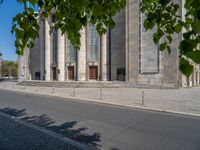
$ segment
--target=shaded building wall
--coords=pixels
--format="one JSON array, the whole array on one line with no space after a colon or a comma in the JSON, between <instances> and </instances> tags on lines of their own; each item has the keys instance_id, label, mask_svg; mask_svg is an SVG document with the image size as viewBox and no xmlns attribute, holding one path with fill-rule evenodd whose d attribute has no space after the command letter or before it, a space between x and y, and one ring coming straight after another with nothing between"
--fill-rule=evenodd
<instances>
[{"instance_id":1,"label":"shaded building wall","mask_svg":"<svg viewBox=\"0 0 200 150\"><path fill-rule=\"evenodd\" d=\"M117 14L114 18L115 24L116 22L114 29L111 30L110 39L112 41L110 41L111 59L111 78L112 82L114 80L125 80L125 71L126 67L125 62L125 26L125 10L123 10L123 11Z\"/></svg>"},{"instance_id":2,"label":"shaded building wall","mask_svg":"<svg viewBox=\"0 0 200 150\"><path fill-rule=\"evenodd\" d=\"M30 74L30 50L26 48L25 48L23 52L23 55L22 56L18 56L18 60L17 60L19 65L18 68L18 80L20 81L25 80L29 80L31 79Z\"/></svg>"},{"instance_id":3,"label":"shaded building wall","mask_svg":"<svg viewBox=\"0 0 200 150\"><path fill-rule=\"evenodd\" d=\"M126 74L126 78L128 82L136 83L149 84L160 85L169 84L173 87L177 85L179 75L178 68L178 44L180 40L180 35L174 35L174 40L172 44L172 51L170 55L166 52L160 52L158 46L154 44L152 39L153 31L145 31L143 27L144 16L141 14L138 0L130 0L127 2L126 13L126 69L127 67Z\"/></svg>"},{"instance_id":4,"label":"shaded building wall","mask_svg":"<svg viewBox=\"0 0 200 150\"><path fill-rule=\"evenodd\" d=\"M39 39L36 39L34 48L30 49L30 61L29 66L30 64L30 70L31 80L40 80L40 50Z\"/></svg>"}]
</instances>

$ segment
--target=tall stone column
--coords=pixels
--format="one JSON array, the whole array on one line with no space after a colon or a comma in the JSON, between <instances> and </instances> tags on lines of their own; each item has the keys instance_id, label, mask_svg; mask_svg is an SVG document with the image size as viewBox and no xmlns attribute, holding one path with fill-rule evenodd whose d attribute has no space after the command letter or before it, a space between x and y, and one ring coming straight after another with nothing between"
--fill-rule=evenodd
<instances>
[{"instance_id":1,"label":"tall stone column","mask_svg":"<svg viewBox=\"0 0 200 150\"><path fill-rule=\"evenodd\" d=\"M81 43L80 50L78 52L78 57L77 61L78 65L78 72L76 73L78 77L78 81L86 81L86 30L85 28L80 31L81 33Z\"/></svg>"},{"instance_id":2,"label":"tall stone column","mask_svg":"<svg viewBox=\"0 0 200 150\"><path fill-rule=\"evenodd\" d=\"M200 71L198 69L198 85L200 85Z\"/></svg>"},{"instance_id":3,"label":"tall stone column","mask_svg":"<svg viewBox=\"0 0 200 150\"><path fill-rule=\"evenodd\" d=\"M193 72L193 85L197 85L197 82L196 82L196 68L194 69L194 72ZM196 66L195 66L196 67Z\"/></svg>"},{"instance_id":4,"label":"tall stone column","mask_svg":"<svg viewBox=\"0 0 200 150\"><path fill-rule=\"evenodd\" d=\"M45 55L44 57L45 52L44 54L45 46L45 40L44 42L45 38L45 21L46 20L42 19L40 21L40 28L39 35L39 39L40 47L39 45L40 51L40 80L43 80L44 79L45 71L44 60L45 58L44 59Z\"/></svg>"},{"instance_id":5,"label":"tall stone column","mask_svg":"<svg viewBox=\"0 0 200 150\"><path fill-rule=\"evenodd\" d=\"M101 69L102 75L101 75L102 77L102 81L107 81L108 79L108 38L107 34L103 35L102 34L101 41L101 67L102 71Z\"/></svg>"},{"instance_id":6,"label":"tall stone column","mask_svg":"<svg viewBox=\"0 0 200 150\"><path fill-rule=\"evenodd\" d=\"M58 40L57 38L58 44L58 66L59 72L58 77L58 81L65 81L65 39L64 34L63 36L60 30L59 30L57 34L58 34Z\"/></svg>"},{"instance_id":7,"label":"tall stone column","mask_svg":"<svg viewBox=\"0 0 200 150\"><path fill-rule=\"evenodd\" d=\"M50 81L51 80L50 76L51 72L51 66L50 68L51 63L50 65L51 61L51 45L50 47L51 43L50 45L51 41L51 38L50 33L51 35L50 31L51 33L50 23L51 25L51 20L49 17L46 21L45 19L45 79L46 81Z\"/></svg>"}]
</instances>

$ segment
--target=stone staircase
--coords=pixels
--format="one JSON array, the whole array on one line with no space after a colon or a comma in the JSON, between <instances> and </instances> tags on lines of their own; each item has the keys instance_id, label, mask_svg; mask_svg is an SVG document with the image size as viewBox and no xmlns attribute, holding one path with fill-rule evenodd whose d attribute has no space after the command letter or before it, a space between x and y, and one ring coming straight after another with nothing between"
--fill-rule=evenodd
<instances>
[{"instance_id":1,"label":"stone staircase","mask_svg":"<svg viewBox=\"0 0 200 150\"><path fill-rule=\"evenodd\" d=\"M153 85L143 84L134 83L118 81L70 81L66 82L52 81L47 81L25 80L27 81L22 81L18 82L18 85L25 86L31 86L48 87L52 87L69 88L143 88L154 89L158 89L165 88L163 89L176 88L174 87L165 87L157 85Z\"/></svg>"}]
</instances>

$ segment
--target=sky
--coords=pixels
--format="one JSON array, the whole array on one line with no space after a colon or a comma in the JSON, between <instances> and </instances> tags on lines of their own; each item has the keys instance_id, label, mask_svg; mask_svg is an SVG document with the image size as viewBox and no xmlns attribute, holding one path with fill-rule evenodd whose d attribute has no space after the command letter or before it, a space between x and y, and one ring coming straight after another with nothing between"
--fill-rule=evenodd
<instances>
[{"instance_id":1,"label":"sky","mask_svg":"<svg viewBox=\"0 0 200 150\"><path fill-rule=\"evenodd\" d=\"M18 13L23 11L23 6L18 3L17 0L4 0L2 4L0 4L0 51L3 55L3 59L6 60L11 60L15 61L17 60L17 56L15 52L16 50L15 45L14 47L14 42L15 38L10 31L11 31L12 23L12 18Z\"/></svg>"}]
</instances>

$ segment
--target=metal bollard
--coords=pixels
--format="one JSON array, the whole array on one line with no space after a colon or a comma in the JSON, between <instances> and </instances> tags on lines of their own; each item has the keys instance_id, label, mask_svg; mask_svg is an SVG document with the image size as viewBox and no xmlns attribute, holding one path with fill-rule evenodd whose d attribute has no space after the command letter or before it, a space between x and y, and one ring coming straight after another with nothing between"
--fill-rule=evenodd
<instances>
[{"instance_id":1,"label":"metal bollard","mask_svg":"<svg viewBox=\"0 0 200 150\"><path fill-rule=\"evenodd\" d=\"M25 91L26 90L25 85L25 81L23 81L23 86Z\"/></svg>"},{"instance_id":2,"label":"metal bollard","mask_svg":"<svg viewBox=\"0 0 200 150\"><path fill-rule=\"evenodd\" d=\"M37 82L35 82L35 86L36 88L35 92L36 92L40 91L38 90L38 86Z\"/></svg>"},{"instance_id":3,"label":"metal bollard","mask_svg":"<svg viewBox=\"0 0 200 150\"><path fill-rule=\"evenodd\" d=\"M100 100L102 100L102 86L100 89Z\"/></svg>"},{"instance_id":4,"label":"metal bollard","mask_svg":"<svg viewBox=\"0 0 200 150\"><path fill-rule=\"evenodd\" d=\"M52 93L54 96L55 92L55 88L53 83L52 89Z\"/></svg>"},{"instance_id":5,"label":"metal bollard","mask_svg":"<svg viewBox=\"0 0 200 150\"><path fill-rule=\"evenodd\" d=\"M75 88L73 88L72 98L73 97L75 97Z\"/></svg>"},{"instance_id":6,"label":"metal bollard","mask_svg":"<svg viewBox=\"0 0 200 150\"><path fill-rule=\"evenodd\" d=\"M144 91L142 91L142 105L144 105Z\"/></svg>"}]
</instances>

